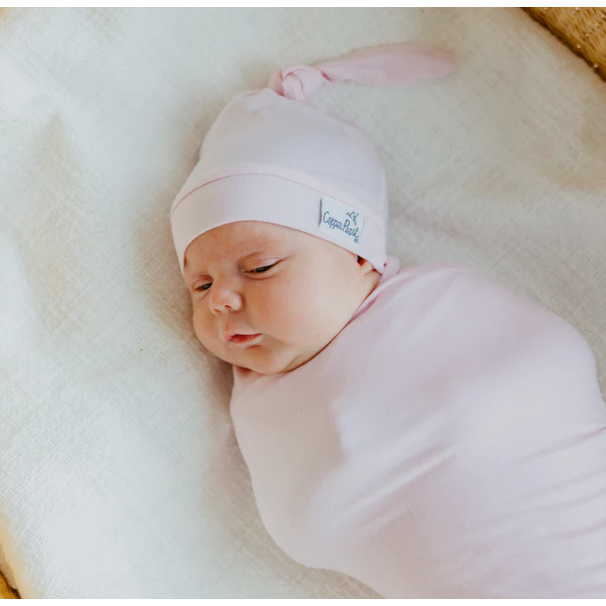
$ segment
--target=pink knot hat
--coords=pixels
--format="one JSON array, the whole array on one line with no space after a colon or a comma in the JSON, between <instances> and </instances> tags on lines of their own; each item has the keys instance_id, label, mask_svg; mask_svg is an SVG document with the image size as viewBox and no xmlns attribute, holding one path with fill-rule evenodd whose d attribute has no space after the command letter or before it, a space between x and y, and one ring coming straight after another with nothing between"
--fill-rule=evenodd
<instances>
[{"instance_id":1,"label":"pink knot hat","mask_svg":"<svg viewBox=\"0 0 606 606\"><path fill-rule=\"evenodd\" d=\"M322 85L345 81L376 86L403 84L442 77L454 70L451 53L419 43L406 43L355 51L338 59L322 63L314 67L295 65L276 71L271 77L268 88L239 94L227 105L209 131L202 145L198 162L173 202L170 215L173 239L182 273L186 249L198 236L216 227L238 221L262 221L295 229L334 243L368 260L382 274L388 257L386 253L388 205L385 175L370 139L357 128L305 102Z\"/></svg>"}]
</instances>

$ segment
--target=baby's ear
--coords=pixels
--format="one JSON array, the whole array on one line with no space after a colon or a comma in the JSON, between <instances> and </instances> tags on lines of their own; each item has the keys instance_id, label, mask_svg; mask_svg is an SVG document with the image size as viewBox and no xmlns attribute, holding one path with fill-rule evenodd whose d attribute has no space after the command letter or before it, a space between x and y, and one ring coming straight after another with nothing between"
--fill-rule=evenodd
<instances>
[{"instance_id":1,"label":"baby's ear","mask_svg":"<svg viewBox=\"0 0 606 606\"><path fill-rule=\"evenodd\" d=\"M358 263L362 269L364 274L370 273L370 272L374 271L374 268L371 263L367 260L359 256L358 257Z\"/></svg>"}]
</instances>

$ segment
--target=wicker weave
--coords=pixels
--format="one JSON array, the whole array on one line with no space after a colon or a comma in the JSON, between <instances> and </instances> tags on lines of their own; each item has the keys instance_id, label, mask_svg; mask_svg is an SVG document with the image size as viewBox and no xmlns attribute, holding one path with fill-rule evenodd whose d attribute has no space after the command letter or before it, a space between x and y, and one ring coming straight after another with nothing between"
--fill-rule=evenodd
<instances>
[{"instance_id":1,"label":"wicker weave","mask_svg":"<svg viewBox=\"0 0 606 606\"><path fill-rule=\"evenodd\" d=\"M527 13L546 27L566 44L577 54L585 59L589 64L602 78L606 80L606 8L571 8L567 7L561 8L523 8Z\"/></svg>"},{"instance_id":2,"label":"wicker weave","mask_svg":"<svg viewBox=\"0 0 606 606\"><path fill-rule=\"evenodd\" d=\"M0 572L0 599L17 599L19 596L10 589L4 578Z\"/></svg>"}]
</instances>

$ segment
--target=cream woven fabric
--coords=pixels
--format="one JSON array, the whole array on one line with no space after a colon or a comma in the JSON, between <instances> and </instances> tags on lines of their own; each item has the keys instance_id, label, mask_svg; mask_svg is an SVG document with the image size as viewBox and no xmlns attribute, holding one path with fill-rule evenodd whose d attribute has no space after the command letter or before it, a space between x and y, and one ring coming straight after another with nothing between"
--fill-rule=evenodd
<instances>
[{"instance_id":1,"label":"cream woven fabric","mask_svg":"<svg viewBox=\"0 0 606 606\"><path fill-rule=\"evenodd\" d=\"M0 19L0 543L22 597L231 597L354 598L374 595L360 585L335 573L301 568L280 552L263 530L226 410L231 384L230 369L202 352L189 325L189 306L171 241L168 213L171 202L193 165L202 137L225 103L241 90L263 86L272 70L283 63L317 61L358 47L417 39L454 50L460 67L454 77L409 88L375 89L340 86L320 92L315 102L355 122L374 137L389 178L391 206L389 252L406 264L447 260L473 265L557 312L577 327L595 350L604 392L606 373L606 276L604 266L606 215L606 87L558 41L518 9L329 9L199 10L22 9L4 11Z\"/></svg>"}]
</instances>

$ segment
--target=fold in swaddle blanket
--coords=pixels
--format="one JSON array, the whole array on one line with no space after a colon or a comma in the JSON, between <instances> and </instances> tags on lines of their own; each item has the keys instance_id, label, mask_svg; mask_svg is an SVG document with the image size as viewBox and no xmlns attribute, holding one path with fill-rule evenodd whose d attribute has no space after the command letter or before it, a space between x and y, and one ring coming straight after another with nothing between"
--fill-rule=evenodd
<instances>
[{"instance_id":1,"label":"fold in swaddle blanket","mask_svg":"<svg viewBox=\"0 0 606 606\"><path fill-rule=\"evenodd\" d=\"M307 566L339 571L360 580L385 597L534 598L606 597L606 407L597 382L594 355L583 337L565 320L481 276L474 269L451 265L420 265L397 272L397 260L390 258L379 286L362 304L350 322L319 355L292 372L265 377L236 366L231 411L237 439L251 475L255 496L264 524L276 543L292 558Z\"/></svg>"}]
</instances>

